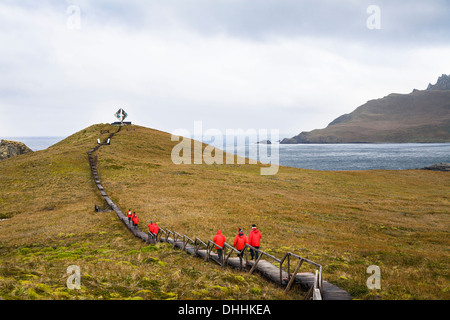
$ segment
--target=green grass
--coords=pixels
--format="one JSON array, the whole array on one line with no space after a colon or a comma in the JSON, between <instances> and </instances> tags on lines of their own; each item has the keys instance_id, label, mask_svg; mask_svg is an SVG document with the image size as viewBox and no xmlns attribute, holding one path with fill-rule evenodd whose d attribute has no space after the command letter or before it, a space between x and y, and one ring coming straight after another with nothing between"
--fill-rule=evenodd
<instances>
[{"instance_id":1,"label":"green grass","mask_svg":"<svg viewBox=\"0 0 450 320\"><path fill-rule=\"evenodd\" d=\"M239 226L247 233L255 222L263 234L262 250L281 258L287 250L324 265L324 279L342 287L359 299L372 299L375 295L382 299L449 299L449 224L450 179L447 173L415 170L391 171L325 172L282 167L276 176L260 176L260 165L174 165L169 155L175 144L166 133L133 125L133 131L123 130L113 138L111 145L102 147L98 152L98 169L104 186L110 196L124 212L130 208L138 213L143 231L150 220L192 238L211 239L219 228L231 243ZM0 162L0 212L11 219L0 222L0 296L6 299L280 299L302 298L300 292L284 295L283 290L260 277L220 267L163 244L148 246L138 240L119 222L114 213L93 213L93 206L102 202L91 176L86 154L96 143L100 130L116 130L108 125L95 125L66 139L49 149ZM82 276L82 291L68 290L65 286L67 266L80 265ZM374 293L366 288L367 267L371 265L381 266L381 289Z\"/></svg>"}]
</instances>

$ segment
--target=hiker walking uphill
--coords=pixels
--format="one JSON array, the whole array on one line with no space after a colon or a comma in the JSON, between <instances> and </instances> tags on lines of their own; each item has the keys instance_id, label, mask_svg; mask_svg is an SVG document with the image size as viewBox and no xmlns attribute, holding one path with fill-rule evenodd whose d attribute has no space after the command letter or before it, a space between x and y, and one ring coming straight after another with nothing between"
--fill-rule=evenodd
<instances>
[{"instance_id":1,"label":"hiker walking uphill","mask_svg":"<svg viewBox=\"0 0 450 320\"><path fill-rule=\"evenodd\" d=\"M137 229L138 223L139 225L139 219L136 213L133 213L132 221L135 229Z\"/></svg>"},{"instance_id":2,"label":"hiker walking uphill","mask_svg":"<svg viewBox=\"0 0 450 320\"><path fill-rule=\"evenodd\" d=\"M262 236L259 230L257 229L255 224L253 224L252 227L252 229L249 234L248 240L248 244L256 249L259 249L260 247L260 240L262 237ZM253 249L250 249L251 259L253 260L254 258L258 259L258 251L254 251Z\"/></svg>"},{"instance_id":3,"label":"hiker walking uphill","mask_svg":"<svg viewBox=\"0 0 450 320\"><path fill-rule=\"evenodd\" d=\"M222 257L223 247L226 240L225 236L223 234L222 236L221 230L218 230L216 236L214 236L213 240L216 245L216 247L215 247L218 253L219 261L222 261Z\"/></svg>"},{"instance_id":4,"label":"hiker walking uphill","mask_svg":"<svg viewBox=\"0 0 450 320\"><path fill-rule=\"evenodd\" d=\"M129 224L131 224L131 221L133 214L130 208L127 213L128 221Z\"/></svg>"},{"instance_id":5,"label":"hiker walking uphill","mask_svg":"<svg viewBox=\"0 0 450 320\"><path fill-rule=\"evenodd\" d=\"M243 250L245 248L245 244L248 243L247 237L245 235L241 229L239 229L239 231L234 240L233 245L236 249L236 250L240 251L239 256L240 257L242 258Z\"/></svg>"}]
</instances>

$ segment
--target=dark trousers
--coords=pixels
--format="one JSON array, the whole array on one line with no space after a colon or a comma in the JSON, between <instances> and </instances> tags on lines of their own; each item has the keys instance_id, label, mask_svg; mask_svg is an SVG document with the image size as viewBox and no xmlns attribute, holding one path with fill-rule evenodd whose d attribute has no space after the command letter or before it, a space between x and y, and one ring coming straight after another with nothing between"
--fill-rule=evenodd
<instances>
[{"instance_id":1,"label":"dark trousers","mask_svg":"<svg viewBox=\"0 0 450 320\"><path fill-rule=\"evenodd\" d=\"M252 249L250 249L251 259L253 260L255 256L255 259L258 259L258 251L255 250L255 251ZM259 245L258 247L254 247L255 249L259 249Z\"/></svg>"},{"instance_id":2,"label":"dark trousers","mask_svg":"<svg viewBox=\"0 0 450 320\"><path fill-rule=\"evenodd\" d=\"M222 251L224 250L220 249L217 249L218 257L219 257L219 261L222 261Z\"/></svg>"}]
</instances>

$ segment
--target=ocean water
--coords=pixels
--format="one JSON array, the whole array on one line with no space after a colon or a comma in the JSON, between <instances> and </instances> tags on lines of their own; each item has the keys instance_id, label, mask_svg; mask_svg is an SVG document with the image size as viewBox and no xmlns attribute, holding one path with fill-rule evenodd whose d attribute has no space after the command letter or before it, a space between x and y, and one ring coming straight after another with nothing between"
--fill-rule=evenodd
<instances>
[{"instance_id":1,"label":"ocean water","mask_svg":"<svg viewBox=\"0 0 450 320\"><path fill-rule=\"evenodd\" d=\"M335 171L342 170L364 170L385 169L392 170L415 169L443 162L450 163L450 143L442 143L432 144L428 143L386 144L309 144L287 145L275 143L270 145L251 143L247 141L224 146L211 143L217 147L232 151L236 154L256 159L265 163L275 163L280 165L306 169ZM42 150L64 139L66 137L8 137L3 139L18 141L25 143L28 147L34 151Z\"/></svg>"},{"instance_id":2,"label":"ocean water","mask_svg":"<svg viewBox=\"0 0 450 320\"><path fill-rule=\"evenodd\" d=\"M296 167L301 167L322 170L356 170L389 169L394 170L423 168L437 163L450 162L450 143L446 144L362 144L328 145L304 146L304 148L297 148L300 146L285 146L281 163L290 167L294 162Z\"/></svg>"},{"instance_id":3,"label":"ocean water","mask_svg":"<svg viewBox=\"0 0 450 320\"><path fill-rule=\"evenodd\" d=\"M1 139L21 142L23 143L33 151L37 151L46 149L52 145L64 139L66 137L1 137Z\"/></svg>"},{"instance_id":4,"label":"ocean water","mask_svg":"<svg viewBox=\"0 0 450 320\"><path fill-rule=\"evenodd\" d=\"M272 161L281 165L305 169L338 171L343 170L367 170L382 169L393 170L416 169L444 162L450 163L450 143L425 144L419 143L408 143L404 144L303 144L291 145L279 144L273 148L273 154L265 158L265 152L262 153L254 151L261 146L256 144L243 146L237 146L237 154L243 155L245 149L247 155L256 154L261 162L269 163L268 159L276 160L276 154L279 154L279 162Z\"/></svg>"},{"instance_id":5,"label":"ocean water","mask_svg":"<svg viewBox=\"0 0 450 320\"><path fill-rule=\"evenodd\" d=\"M273 163L285 166L308 169L337 171L350 170L374 170L379 169L394 170L417 169L443 162L450 163L450 143L402 143L368 144L283 144L275 143L266 145L255 143L261 140L256 136L224 136L216 142L210 137L203 137L203 142L212 144L217 147L244 157L255 159L264 163Z\"/></svg>"}]
</instances>

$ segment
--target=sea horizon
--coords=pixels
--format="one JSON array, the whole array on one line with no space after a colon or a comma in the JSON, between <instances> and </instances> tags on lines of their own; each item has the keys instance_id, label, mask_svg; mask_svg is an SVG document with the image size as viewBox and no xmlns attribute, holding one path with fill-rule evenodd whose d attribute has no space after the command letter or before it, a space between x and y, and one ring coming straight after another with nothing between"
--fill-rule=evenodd
<instances>
[{"instance_id":1,"label":"sea horizon","mask_svg":"<svg viewBox=\"0 0 450 320\"><path fill-rule=\"evenodd\" d=\"M275 143L279 158L272 156L268 159L279 165L284 166L305 169L333 171L362 170L398 170L419 169L439 163L450 162L450 143L361 143L329 144L283 144ZM44 150L66 138L61 136L27 136L22 137L0 137L2 139L22 142L34 151ZM230 144L221 146L211 143L215 147L243 156L254 158L249 155L257 155L257 160L267 164L263 153L262 158L258 152L260 144L241 140L240 144L234 143L234 147L229 150ZM203 142L209 142L203 138Z\"/></svg>"}]
</instances>

